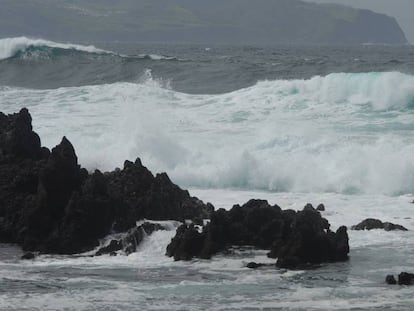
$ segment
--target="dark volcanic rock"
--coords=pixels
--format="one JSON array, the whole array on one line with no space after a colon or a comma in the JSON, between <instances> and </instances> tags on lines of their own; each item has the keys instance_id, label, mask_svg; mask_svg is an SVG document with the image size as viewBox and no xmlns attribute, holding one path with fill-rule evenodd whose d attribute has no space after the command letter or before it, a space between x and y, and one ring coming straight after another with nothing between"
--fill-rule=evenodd
<instances>
[{"instance_id":1,"label":"dark volcanic rock","mask_svg":"<svg viewBox=\"0 0 414 311\"><path fill-rule=\"evenodd\" d=\"M43 203L54 208L56 213L62 213L64 208L67 204L73 192L81 190L81 172L73 146L64 136L60 144L53 148L45 166L40 173L39 180L39 187L38 191L40 199L44 201ZM87 172L85 172L85 177L87 177Z\"/></svg>"},{"instance_id":2,"label":"dark volcanic rock","mask_svg":"<svg viewBox=\"0 0 414 311\"><path fill-rule=\"evenodd\" d=\"M200 254L205 239L205 235L199 232L193 224L187 225L184 224L179 227L176 232L175 236L167 247L166 255L170 257L174 257L174 260L191 260L195 255L193 254Z\"/></svg>"},{"instance_id":3,"label":"dark volcanic rock","mask_svg":"<svg viewBox=\"0 0 414 311\"><path fill-rule=\"evenodd\" d=\"M383 229L386 231L399 230L404 231L408 231L406 228L400 225L387 222L383 223L383 222L377 219L376 219L369 218L356 225L351 227L352 230L366 230L379 229Z\"/></svg>"},{"instance_id":4,"label":"dark volcanic rock","mask_svg":"<svg viewBox=\"0 0 414 311\"><path fill-rule=\"evenodd\" d=\"M387 275L386 278L386 283L390 285L396 285L397 283L396 279L395 279L394 275Z\"/></svg>"},{"instance_id":5,"label":"dark volcanic rock","mask_svg":"<svg viewBox=\"0 0 414 311\"><path fill-rule=\"evenodd\" d=\"M41 156L42 150L39 136L32 130L31 117L27 109L24 108L18 113L7 116L0 112L0 157L2 156L9 155L17 157L37 159Z\"/></svg>"},{"instance_id":6,"label":"dark volcanic rock","mask_svg":"<svg viewBox=\"0 0 414 311\"><path fill-rule=\"evenodd\" d=\"M414 274L405 272L401 272L398 276L398 284L401 285L413 285L414 283ZM395 279L394 275L387 275L386 278L386 283L390 285L395 285L397 284L397 280Z\"/></svg>"},{"instance_id":7,"label":"dark volcanic rock","mask_svg":"<svg viewBox=\"0 0 414 311\"><path fill-rule=\"evenodd\" d=\"M352 230L366 230L379 229L383 229L384 226L382 221L375 219L367 218L369 219L366 219L360 223L356 225L351 227Z\"/></svg>"},{"instance_id":8,"label":"dark volcanic rock","mask_svg":"<svg viewBox=\"0 0 414 311\"><path fill-rule=\"evenodd\" d=\"M125 161L123 170L114 171L105 175L108 182L108 186L111 196L124 199L132 209L134 219L172 220L183 221L187 219L204 218L209 218L210 214L215 208L210 204L206 205L198 199L189 195L188 191L184 190L173 184L166 173L158 174L154 177L148 169L142 165L140 159L136 159L135 163L129 161Z\"/></svg>"},{"instance_id":9,"label":"dark volcanic rock","mask_svg":"<svg viewBox=\"0 0 414 311\"><path fill-rule=\"evenodd\" d=\"M24 260L30 260L35 258L35 255L31 252L26 252L25 254L21 256L21 259Z\"/></svg>"},{"instance_id":10,"label":"dark volcanic rock","mask_svg":"<svg viewBox=\"0 0 414 311\"><path fill-rule=\"evenodd\" d=\"M95 254L95 256L100 256L106 254L113 254L113 253L122 249L123 249L122 241L116 240L111 240L109 244L106 246L100 248Z\"/></svg>"},{"instance_id":11,"label":"dark volcanic rock","mask_svg":"<svg viewBox=\"0 0 414 311\"><path fill-rule=\"evenodd\" d=\"M246 266L247 268L252 269L256 269L261 267L265 265L264 264L253 262L249 262Z\"/></svg>"},{"instance_id":12,"label":"dark volcanic rock","mask_svg":"<svg viewBox=\"0 0 414 311\"><path fill-rule=\"evenodd\" d=\"M98 250L95 254L95 256L99 256L105 254L111 254L122 249L126 255L136 252L137 248L141 243L146 236L152 234L154 231L165 230L160 224L146 222L141 225L137 227L131 229L118 240L115 239L110 241L109 245L103 247Z\"/></svg>"},{"instance_id":13,"label":"dark volcanic rock","mask_svg":"<svg viewBox=\"0 0 414 311\"><path fill-rule=\"evenodd\" d=\"M42 148L37 134L32 130L31 117L27 109L22 109L19 113L10 115L0 114L0 242L15 243L22 245L24 250L68 254L83 252L98 246L98 240L110 233L123 232L135 227L136 221L146 218L160 220L174 219L179 220L208 218L214 209L210 204L205 204L171 182L166 174L159 174L154 177L141 163L138 158L134 163L126 161L123 169L104 174L98 171L90 174L79 166L74 148L67 138L63 137L61 143L50 151L46 148ZM134 239L139 238L141 230L130 232ZM134 251L134 246L132 242L128 251ZM110 248L117 248L114 243Z\"/></svg>"},{"instance_id":14,"label":"dark volcanic rock","mask_svg":"<svg viewBox=\"0 0 414 311\"><path fill-rule=\"evenodd\" d=\"M284 268L293 268L303 264L319 264L325 262L331 262L344 261L348 259L349 247L349 242L346 227L342 226L335 232L330 231L328 221L320 216L319 212L306 208L302 211L297 212L296 217L290 225L287 232L274 241L271 251L270 257L278 259L276 266Z\"/></svg>"},{"instance_id":15,"label":"dark volcanic rock","mask_svg":"<svg viewBox=\"0 0 414 311\"><path fill-rule=\"evenodd\" d=\"M344 261L348 259L349 248L347 231L346 227L341 227L335 232L330 231L328 221L321 216L311 205L307 205L302 211L296 212L292 210L282 211L277 205L273 206L269 205L267 201L257 200L251 200L242 206L236 205L229 211L221 209L212 214L210 223L203 227L202 233L191 225L184 225L177 229L177 233L167 248L167 255L172 257L176 260L189 260L194 257L208 258L233 246L251 246L270 250L269 257L278 259L278 267L293 268L305 264L318 264L324 262Z\"/></svg>"},{"instance_id":16,"label":"dark volcanic rock","mask_svg":"<svg viewBox=\"0 0 414 311\"><path fill-rule=\"evenodd\" d=\"M318 211L325 211L325 207L324 204L319 204L316 209Z\"/></svg>"},{"instance_id":17,"label":"dark volcanic rock","mask_svg":"<svg viewBox=\"0 0 414 311\"><path fill-rule=\"evenodd\" d=\"M405 227L401 225L395 224L388 222L384 222L384 230L387 231L391 231L398 230L403 231L407 231L409 230L405 228Z\"/></svg>"},{"instance_id":18,"label":"dark volcanic rock","mask_svg":"<svg viewBox=\"0 0 414 311\"><path fill-rule=\"evenodd\" d=\"M96 246L99 238L109 233L112 225L116 218L116 211L124 207L120 202L110 198L106 188L106 181L101 173L97 171L90 175L78 165L76 155L70 142L64 137L61 143L53 149L48 159L39 174L39 181L34 203L26 214L27 233L22 245L25 249L38 250L49 253L62 253L66 254L83 252Z\"/></svg>"},{"instance_id":19,"label":"dark volcanic rock","mask_svg":"<svg viewBox=\"0 0 414 311\"><path fill-rule=\"evenodd\" d=\"M249 262L246 266L247 268L252 269L256 269L264 267L267 267L274 268L274 264L264 263Z\"/></svg>"},{"instance_id":20,"label":"dark volcanic rock","mask_svg":"<svg viewBox=\"0 0 414 311\"><path fill-rule=\"evenodd\" d=\"M161 225L157 224L151 223L146 222L140 226L130 229L127 233L127 234L122 240L123 247L126 254L130 254L131 253L136 252L137 248L146 236L151 234L155 231L164 230L164 229Z\"/></svg>"},{"instance_id":21,"label":"dark volcanic rock","mask_svg":"<svg viewBox=\"0 0 414 311\"><path fill-rule=\"evenodd\" d=\"M398 276L398 284L401 285L413 285L414 283L414 274L409 273L405 272L401 272Z\"/></svg>"}]
</instances>

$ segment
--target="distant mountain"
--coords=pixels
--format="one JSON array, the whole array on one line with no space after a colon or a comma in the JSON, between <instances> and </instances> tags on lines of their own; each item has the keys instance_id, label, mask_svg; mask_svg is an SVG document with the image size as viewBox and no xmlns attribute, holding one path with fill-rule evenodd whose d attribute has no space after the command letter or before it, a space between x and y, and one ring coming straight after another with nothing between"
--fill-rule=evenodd
<instances>
[{"instance_id":1,"label":"distant mountain","mask_svg":"<svg viewBox=\"0 0 414 311\"><path fill-rule=\"evenodd\" d=\"M131 41L185 43L254 44L402 44L407 43L404 33L394 18L367 10L361 10L334 4L317 4L294 0L0 0L0 37L6 37L23 35L45 37L49 39L69 41Z\"/></svg>"}]
</instances>

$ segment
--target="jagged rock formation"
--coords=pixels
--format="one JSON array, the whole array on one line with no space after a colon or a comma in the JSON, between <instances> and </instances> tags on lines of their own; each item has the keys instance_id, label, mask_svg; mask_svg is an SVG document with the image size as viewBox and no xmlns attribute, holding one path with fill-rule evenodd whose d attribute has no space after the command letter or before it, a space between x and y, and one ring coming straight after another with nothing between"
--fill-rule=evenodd
<instances>
[{"instance_id":1,"label":"jagged rock formation","mask_svg":"<svg viewBox=\"0 0 414 311\"><path fill-rule=\"evenodd\" d=\"M136 221L145 218L151 218L159 220L178 220L208 218L214 208L189 195L186 191L173 184L165 173L154 177L149 170L142 165L138 158L134 163L126 161L122 170L106 173L98 171L90 174L78 164L77 157L71 143L64 137L59 145L50 151L41 146L39 136L32 130L31 117L27 109L22 109L19 113L10 115L0 114L0 201L0 242L20 244L26 250L50 253L72 254L89 250L99 245L98 240L111 232L122 232L135 227Z\"/></svg>"},{"instance_id":2,"label":"jagged rock formation","mask_svg":"<svg viewBox=\"0 0 414 311\"><path fill-rule=\"evenodd\" d=\"M144 222L143 224L137 227L132 228L118 239L112 239L109 244L98 249L94 256L104 255L105 254L116 255L116 252L121 250L127 255L136 252L138 247L147 235L151 235L154 231L165 230L163 226L159 224L155 223Z\"/></svg>"},{"instance_id":3,"label":"jagged rock formation","mask_svg":"<svg viewBox=\"0 0 414 311\"><path fill-rule=\"evenodd\" d=\"M325 211L325 205L321 203L321 204L318 205L316 209L316 210L321 212Z\"/></svg>"},{"instance_id":4,"label":"jagged rock formation","mask_svg":"<svg viewBox=\"0 0 414 311\"><path fill-rule=\"evenodd\" d=\"M341 227L335 232L331 232L329 223L309 204L301 211L297 212L292 210L281 210L278 205L270 206L267 201L259 200L251 200L242 206L236 205L229 211L221 209L212 214L210 223L200 229L193 225L183 225L178 228L175 236L167 248L167 255L177 260L189 260L195 257L207 259L216 254L223 251L232 246L254 246L258 248L270 250L268 257L277 258L277 267L294 268L308 264L319 264L325 262L343 261L348 259L349 247L347 231L346 227Z\"/></svg>"},{"instance_id":5,"label":"jagged rock formation","mask_svg":"<svg viewBox=\"0 0 414 311\"><path fill-rule=\"evenodd\" d=\"M391 231L396 230L407 231L409 230L400 225L391 223L389 222L383 222L377 219L376 219L369 218L364 220L358 224L351 227L352 230L368 230L379 229L383 229L386 231Z\"/></svg>"},{"instance_id":6,"label":"jagged rock formation","mask_svg":"<svg viewBox=\"0 0 414 311\"><path fill-rule=\"evenodd\" d=\"M167 249L167 254L177 260L189 260L194 257L208 258L233 246L243 246L247 245L269 250L269 257L278 258L277 267L294 268L304 265L347 260L349 251L348 238L345 226L331 232L329 223L309 204L301 211L283 210L277 205L272 206L262 200L251 200L242 206L236 205L229 211L221 209L215 212L212 204L205 204L171 182L165 173L154 176L138 159L134 162L125 161L123 169L105 173L96 171L91 174L79 165L74 148L67 138L63 137L61 143L50 151L41 147L39 136L32 130L30 113L24 108L18 113L10 115L0 114L0 223L0 242L19 243L24 250L48 253L72 254L91 250L99 245L99 240L110 233L122 233L98 250L94 255L113 254L121 250L127 254L135 251L146 235L158 230L163 230L162 226L152 223L144 223L136 228L136 221L146 218L157 220L193 220L193 224L180 226ZM201 224L203 218L210 218L210 222L204 226L194 224Z\"/></svg>"}]
</instances>

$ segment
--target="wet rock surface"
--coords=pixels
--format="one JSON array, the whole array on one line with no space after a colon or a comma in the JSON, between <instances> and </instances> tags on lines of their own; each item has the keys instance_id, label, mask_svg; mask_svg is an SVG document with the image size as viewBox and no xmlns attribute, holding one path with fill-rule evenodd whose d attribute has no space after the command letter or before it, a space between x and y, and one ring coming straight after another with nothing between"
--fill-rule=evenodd
<instances>
[{"instance_id":1,"label":"wet rock surface","mask_svg":"<svg viewBox=\"0 0 414 311\"><path fill-rule=\"evenodd\" d=\"M137 251L137 249L147 235L149 235L156 231L165 230L165 229L161 224L153 223L146 222L141 225L131 229L126 232L121 238L117 239L112 239L109 244L98 249L94 256L98 256L106 254L113 254L117 252L122 250L126 255L128 255Z\"/></svg>"},{"instance_id":2,"label":"wet rock surface","mask_svg":"<svg viewBox=\"0 0 414 311\"><path fill-rule=\"evenodd\" d=\"M341 226L336 232L330 231L330 225L310 203L302 211L284 210L263 200L251 200L242 206L236 205L229 211L221 209L216 212L211 204L205 204L171 182L167 174L163 173L154 176L138 159L134 162L125 161L123 168L104 173L97 170L91 174L80 166L73 146L66 137L50 151L41 147L39 136L32 130L30 113L24 108L19 113L11 115L0 114L0 232L0 242L20 244L25 251L44 253L70 254L86 252L99 246L100 240L109 234L123 233L120 238L114 239L97 251L95 255L109 254L114 256L119 250L127 254L135 252L145 236L163 228L153 223L144 223L137 228L136 222L143 219L184 221L190 219L194 223L181 225L167 248L166 254L177 260L189 260L195 257L207 259L234 246L248 246L269 250L269 257L278 258L276 266L293 269L301 266L347 260L349 251L347 229ZM203 219L209 218L209 222L202 227Z\"/></svg>"},{"instance_id":3,"label":"wet rock surface","mask_svg":"<svg viewBox=\"0 0 414 311\"><path fill-rule=\"evenodd\" d=\"M401 231L407 231L409 230L400 225L391 223L389 222L382 222L381 220L369 218L364 220L360 223L356 225L351 227L352 230L368 230L379 229L383 229L386 231L400 230Z\"/></svg>"},{"instance_id":4,"label":"wet rock surface","mask_svg":"<svg viewBox=\"0 0 414 311\"><path fill-rule=\"evenodd\" d=\"M386 283L390 285L397 285L395 284L402 285L414 285L414 274L405 272L401 272L398 276L398 283L397 281L394 276L395 275L387 275L386 279Z\"/></svg>"},{"instance_id":5,"label":"wet rock surface","mask_svg":"<svg viewBox=\"0 0 414 311\"><path fill-rule=\"evenodd\" d=\"M22 109L19 113L8 115L0 113L0 194L0 243L16 243L22 246L24 250L46 253L72 254L90 250L99 245L99 239L111 233L134 229L136 221L146 218L160 220L180 220L199 218L207 218L214 209L211 203L207 205L172 183L165 172L154 176L138 159L134 162L126 161L123 168L107 173L95 172L90 174L79 165L74 148L66 137L50 151L41 146L39 136L32 130L31 117L27 109Z\"/></svg>"},{"instance_id":6,"label":"wet rock surface","mask_svg":"<svg viewBox=\"0 0 414 311\"><path fill-rule=\"evenodd\" d=\"M316 209L316 210L321 211L325 211L326 209L325 210L325 205L321 203L321 204L318 205Z\"/></svg>"},{"instance_id":7,"label":"wet rock surface","mask_svg":"<svg viewBox=\"0 0 414 311\"><path fill-rule=\"evenodd\" d=\"M344 261L348 259L349 247L347 231L346 227L341 227L335 232L331 231L329 223L311 205L307 205L302 211L282 210L278 205L270 206L267 201L259 200L251 200L242 206L236 205L229 211L221 209L212 213L210 222L199 231L194 225L183 225L178 228L175 236L167 248L167 255L177 260L189 260L195 257L208 259L220 252L226 251L230 246L252 246L270 251L268 256L272 258L278 258L276 265L283 268L294 268L308 264L317 264L328 262Z\"/></svg>"},{"instance_id":8,"label":"wet rock surface","mask_svg":"<svg viewBox=\"0 0 414 311\"><path fill-rule=\"evenodd\" d=\"M35 258L35 255L31 252L27 252L21 256L21 259L24 260L31 260Z\"/></svg>"},{"instance_id":9,"label":"wet rock surface","mask_svg":"<svg viewBox=\"0 0 414 311\"><path fill-rule=\"evenodd\" d=\"M26 108L24 108L18 113L10 115L6 115L0 112L0 155L2 156L13 155L17 157L24 158L39 159L42 155L42 150L39 136L33 131L31 122L32 122L31 116Z\"/></svg>"},{"instance_id":10,"label":"wet rock surface","mask_svg":"<svg viewBox=\"0 0 414 311\"><path fill-rule=\"evenodd\" d=\"M274 264L264 263L249 262L246 266L247 268L252 269L257 269L265 267L274 267Z\"/></svg>"},{"instance_id":11,"label":"wet rock surface","mask_svg":"<svg viewBox=\"0 0 414 311\"><path fill-rule=\"evenodd\" d=\"M405 272L403 272L398 275L398 284L401 285L413 285L414 283L414 274Z\"/></svg>"}]
</instances>

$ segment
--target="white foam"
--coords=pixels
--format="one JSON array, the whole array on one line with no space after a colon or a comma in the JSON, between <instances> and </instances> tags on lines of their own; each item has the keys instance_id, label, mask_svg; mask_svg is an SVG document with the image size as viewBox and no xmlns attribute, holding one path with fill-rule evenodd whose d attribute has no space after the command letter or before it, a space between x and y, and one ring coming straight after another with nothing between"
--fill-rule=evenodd
<instances>
[{"instance_id":1,"label":"white foam","mask_svg":"<svg viewBox=\"0 0 414 311\"><path fill-rule=\"evenodd\" d=\"M175 57L171 56L160 55L156 54L140 54L139 57L144 58L148 58L152 60L180 60Z\"/></svg>"},{"instance_id":2,"label":"white foam","mask_svg":"<svg viewBox=\"0 0 414 311\"><path fill-rule=\"evenodd\" d=\"M350 227L358 223L367 218L378 218L385 222L386 221L401 224L410 230L414 230L414 217L412 217L413 199L412 195L396 196L393 197L384 195L352 195L329 193L279 193L247 190L243 191L237 190L209 189L205 190L201 189L190 189L190 192L204 201L213 203L216 208L222 208L229 210L235 204L242 204L251 199L263 199L268 200L270 204L278 204L281 208L286 209L301 210L307 203L311 203L315 207L322 203L326 206L326 211L321 214L327 218L335 231L341 224ZM397 240L401 237L408 237L411 233L398 231L392 232L385 232L381 230L373 230L372 234L366 235L362 232L354 232L357 238L363 240L360 245L364 243L372 243L368 245L385 242L389 237L389 241Z\"/></svg>"},{"instance_id":3,"label":"white foam","mask_svg":"<svg viewBox=\"0 0 414 311\"><path fill-rule=\"evenodd\" d=\"M9 266L46 267L58 266L63 267L81 267L85 269L95 269L100 266L109 268L114 267L118 268L122 267L137 268L141 269L146 268L155 268L173 264L173 260L165 255L166 248L175 234L177 226L181 223L170 221L159 222L157 221L153 223L161 223L166 230L157 231L145 237L138 247L136 252L127 256L122 254L115 256L104 255L95 257L88 257L96 251L90 251L79 256L65 255L58 256L56 255L43 255L39 256L33 261L22 261L18 263L8 264ZM101 241L101 245L105 245L113 238L119 238L124 234L118 234L106 237Z\"/></svg>"},{"instance_id":4,"label":"white foam","mask_svg":"<svg viewBox=\"0 0 414 311\"><path fill-rule=\"evenodd\" d=\"M254 270L245 268L245 264L250 261L274 263L274 259L265 258L265 251L252 250L229 256L216 255L212 260L194 260L190 262L176 262L164 255L165 248L175 231L157 231L146 239L137 253L127 256L83 258L76 258L69 256L41 256L32 261L9 263L0 262L0 273L5 281L15 284L16 290L8 289L0 293L0 310L15 310L16 306L23 310L64 310L68 309L85 310L110 308L114 310L136 309L145 310L180 310L184 308L194 310L296 309L305 310L330 310L390 308L408 311L413 304L412 289L407 287L385 287L384 275L410 270L414 263L412 253L414 237L412 233L374 231L366 232L350 232L351 260L345 263L328 264L316 270L304 271L286 271L267 268ZM323 213L335 227L341 224L352 224L364 217L374 215L379 218L404 224L410 229L414 229L414 220L405 218L412 214L411 196L391 197L376 195L347 195L327 193L275 193L252 191L204 190L192 189L191 193L213 202L218 207L229 208L229 203L242 203L253 197L265 198L286 208L300 209L307 201L316 204L324 201L327 211ZM386 253L393 260L387 263L379 256L368 257L370 248ZM173 229L177 224L173 222L163 222ZM395 250L395 256L388 253Z\"/></svg>"},{"instance_id":5,"label":"white foam","mask_svg":"<svg viewBox=\"0 0 414 311\"><path fill-rule=\"evenodd\" d=\"M411 192L414 187L414 111L412 107L414 96L414 77L396 72L384 73L336 74L304 80L262 81L251 87L220 95L193 95L176 92L168 88L168 82L153 79L149 70L137 83L116 83L107 85L61 88L52 90L4 89L0 91L0 111L13 112L24 106L28 107L33 115L34 125L46 146L53 147L65 135L73 142L82 165L90 169L112 170L126 159L134 160L138 155L153 172L167 171L174 181L185 187L259 189L277 191L359 193L392 195Z\"/></svg>"},{"instance_id":6,"label":"white foam","mask_svg":"<svg viewBox=\"0 0 414 311\"><path fill-rule=\"evenodd\" d=\"M0 60L6 59L11 57L20 51L23 51L30 47L38 47L45 46L53 48L69 49L74 50L85 52L94 53L113 53L111 52L96 48L92 45L87 46L69 43L60 43L47 40L39 39L34 39L26 37L15 37L13 38L6 38L0 39Z\"/></svg>"}]
</instances>

